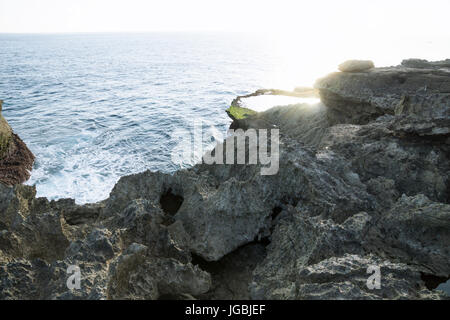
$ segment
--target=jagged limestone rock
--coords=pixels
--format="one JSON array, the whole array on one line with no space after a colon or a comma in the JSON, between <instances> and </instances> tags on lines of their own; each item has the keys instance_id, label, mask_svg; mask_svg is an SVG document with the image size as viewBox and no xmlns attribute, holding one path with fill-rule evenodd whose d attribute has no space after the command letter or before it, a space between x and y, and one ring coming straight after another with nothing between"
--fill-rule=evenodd
<instances>
[{"instance_id":1,"label":"jagged limestone rock","mask_svg":"<svg viewBox=\"0 0 450 320\"><path fill-rule=\"evenodd\" d=\"M445 296L435 290L429 279L447 280L449 275L449 174L450 170L448 128L448 72L441 65L430 68L406 67L380 68L358 73L339 73L318 81L324 103L273 108L245 119L241 124L248 128L280 129L279 172L272 176L261 176L261 165L212 165L202 164L171 174L150 171L121 178L106 201L80 206L70 199L55 201L35 197L35 187L0 185L0 299L7 299L276 299L441 299ZM67 269L74 265L79 266L82 277L80 289L69 289ZM381 289L372 289L367 286L369 266L379 267L381 272ZM233 137L228 137L216 150L228 144ZM423 91L424 82L430 85Z\"/></svg>"},{"instance_id":2,"label":"jagged limestone rock","mask_svg":"<svg viewBox=\"0 0 450 320\"><path fill-rule=\"evenodd\" d=\"M383 115L402 115L406 117L419 117L424 121L432 123L437 120L443 121L447 127L450 114L450 70L445 68L424 69L420 68L407 68L403 66L379 68L363 73L333 73L317 81L315 86L319 91L321 99L330 109L329 118L335 123L344 123L365 124Z\"/></svg>"},{"instance_id":3,"label":"jagged limestone rock","mask_svg":"<svg viewBox=\"0 0 450 320\"><path fill-rule=\"evenodd\" d=\"M411 197L404 195L393 205L389 212L379 217L377 221L367 234L366 247L375 252L376 251L385 256L389 257L393 257L397 260L416 266L416 269L426 274L432 274L439 277L448 277L450 274L450 252L448 247L442 244L450 244L450 205L431 201L425 196L421 194Z\"/></svg>"}]
</instances>

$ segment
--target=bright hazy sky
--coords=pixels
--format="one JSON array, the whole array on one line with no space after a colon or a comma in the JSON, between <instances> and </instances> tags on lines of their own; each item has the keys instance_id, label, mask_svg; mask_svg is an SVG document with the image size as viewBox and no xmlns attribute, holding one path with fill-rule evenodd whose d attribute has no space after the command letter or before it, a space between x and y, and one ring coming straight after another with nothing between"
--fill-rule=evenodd
<instances>
[{"instance_id":1,"label":"bright hazy sky","mask_svg":"<svg viewBox=\"0 0 450 320\"><path fill-rule=\"evenodd\" d=\"M369 34L380 36L386 35L409 36L428 36L432 35L450 37L450 0L390 0L386 1L338 0L323 1L319 0L302 1L274 0L270 1L258 0L128 0L0 0L0 33L105 32L168 31L272 31L276 33L291 34L300 38L305 34L321 36L325 35L339 37L365 37Z\"/></svg>"}]
</instances>

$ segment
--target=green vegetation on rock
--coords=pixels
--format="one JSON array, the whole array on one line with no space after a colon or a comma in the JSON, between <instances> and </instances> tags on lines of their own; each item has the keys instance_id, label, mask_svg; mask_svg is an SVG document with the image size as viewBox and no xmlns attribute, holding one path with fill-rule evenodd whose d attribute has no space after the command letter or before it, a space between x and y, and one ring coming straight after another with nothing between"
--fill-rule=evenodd
<instances>
[{"instance_id":1,"label":"green vegetation on rock","mask_svg":"<svg viewBox=\"0 0 450 320\"><path fill-rule=\"evenodd\" d=\"M257 112L250 109L232 105L226 111L232 119L239 120L244 119L250 116L258 114L257 113Z\"/></svg>"}]
</instances>

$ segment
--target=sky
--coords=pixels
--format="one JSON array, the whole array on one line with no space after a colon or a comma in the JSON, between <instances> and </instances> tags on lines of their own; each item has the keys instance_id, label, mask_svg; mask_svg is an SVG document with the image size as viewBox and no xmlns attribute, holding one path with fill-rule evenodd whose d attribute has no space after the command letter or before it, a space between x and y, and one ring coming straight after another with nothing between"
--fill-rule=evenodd
<instances>
[{"instance_id":1,"label":"sky","mask_svg":"<svg viewBox=\"0 0 450 320\"><path fill-rule=\"evenodd\" d=\"M313 37L320 36L354 38L388 36L408 37L417 36L443 37L450 38L450 0L379 0L375 1L349 0L316 0L304 1L278 0L274 1L256 0L125 0L0 0L0 33L61 33L84 32L135 32L158 31L197 31L212 32L219 31L242 32L267 32L292 36L301 38L305 36Z\"/></svg>"}]
</instances>

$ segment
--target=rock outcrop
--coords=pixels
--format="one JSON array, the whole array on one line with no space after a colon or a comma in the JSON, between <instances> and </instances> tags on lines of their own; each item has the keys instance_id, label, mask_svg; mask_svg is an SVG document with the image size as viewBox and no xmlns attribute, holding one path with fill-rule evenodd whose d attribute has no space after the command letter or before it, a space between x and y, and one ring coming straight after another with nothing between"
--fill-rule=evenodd
<instances>
[{"instance_id":1,"label":"rock outcrop","mask_svg":"<svg viewBox=\"0 0 450 320\"><path fill-rule=\"evenodd\" d=\"M405 67L412 68L422 68L426 69L435 68L450 68L450 59L448 59L441 61L436 61L432 62L422 59L407 59L402 61L401 65Z\"/></svg>"},{"instance_id":2,"label":"rock outcrop","mask_svg":"<svg viewBox=\"0 0 450 320\"><path fill-rule=\"evenodd\" d=\"M191 168L170 174L149 171L121 178L105 202L80 206L70 199L55 201L35 197L35 187L0 185L0 299L367 299L444 299L445 293L433 290L436 283L446 281L450 274L450 182L448 126L448 99L450 79L445 68L415 68L400 66L352 73L331 74L317 83L323 103L280 107L249 115L238 127L280 129L279 170L276 175L260 175L262 164L210 165L200 163ZM69 289L67 269L71 266L78 266L82 276L80 289ZM380 271L379 287L368 286L372 270ZM230 136L214 149L220 153L236 136ZM410 104L399 111L406 95ZM420 91L425 82L430 88Z\"/></svg>"},{"instance_id":3,"label":"rock outcrop","mask_svg":"<svg viewBox=\"0 0 450 320\"><path fill-rule=\"evenodd\" d=\"M322 102L330 108L329 119L333 124L343 123L366 124L383 115L397 116L391 125L396 127L397 131L413 135L444 136L449 135L450 103L450 68L413 68L401 66L374 69L361 73L350 73L340 72L331 74L317 81L315 86L319 89ZM440 64L436 62L431 65L436 66Z\"/></svg>"},{"instance_id":4,"label":"rock outcrop","mask_svg":"<svg viewBox=\"0 0 450 320\"><path fill-rule=\"evenodd\" d=\"M12 130L7 122L1 114L3 101L0 100L0 182L12 185L24 182L29 179L34 161L34 156L24 143Z\"/></svg>"},{"instance_id":5,"label":"rock outcrop","mask_svg":"<svg viewBox=\"0 0 450 320\"><path fill-rule=\"evenodd\" d=\"M242 106L242 100L247 98L261 96L283 96L287 97L308 98L318 98L319 94L317 89L312 88L308 87L296 87L293 91L289 91L277 89L260 89L250 94L245 95L236 97L232 102L230 107L225 111L228 115L233 121L230 127L231 129L244 128L259 127L260 125L256 124L254 120L258 121L258 114L256 111L246 108ZM247 123L248 119L253 122L251 124Z\"/></svg>"}]
</instances>

